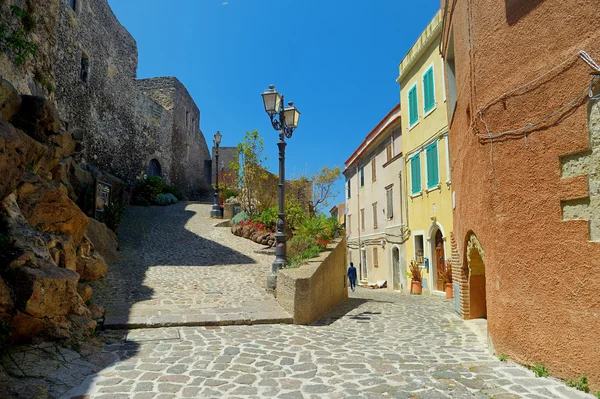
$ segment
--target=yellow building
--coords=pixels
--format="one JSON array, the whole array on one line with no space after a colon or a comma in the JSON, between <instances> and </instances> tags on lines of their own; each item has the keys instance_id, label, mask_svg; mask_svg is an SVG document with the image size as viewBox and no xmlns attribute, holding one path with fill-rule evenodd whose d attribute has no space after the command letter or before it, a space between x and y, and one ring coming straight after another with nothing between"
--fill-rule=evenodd
<instances>
[{"instance_id":1,"label":"yellow building","mask_svg":"<svg viewBox=\"0 0 600 399\"><path fill-rule=\"evenodd\" d=\"M443 63L439 50L442 25L441 10L434 17L400 63L398 80L402 106L402 144L406 172L404 184L407 204L407 227L410 232L410 236L406 243L407 264L413 258L421 264L423 279L423 290L431 293L444 290L443 284L437 273L443 266L443 260L451 258L450 234L453 228L452 201L450 174L448 138L448 116L445 96Z\"/></svg>"},{"instance_id":2,"label":"yellow building","mask_svg":"<svg viewBox=\"0 0 600 399\"><path fill-rule=\"evenodd\" d=\"M346 230L348 250L348 261L353 262L358 271L358 276L362 285L372 285L386 283L388 290L401 290L407 287L405 252L404 245L405 238L403 199L403 176L401 111L399 103L376 125L345 163L344 175L346 179Z\"/></svg>"}]
</instances>

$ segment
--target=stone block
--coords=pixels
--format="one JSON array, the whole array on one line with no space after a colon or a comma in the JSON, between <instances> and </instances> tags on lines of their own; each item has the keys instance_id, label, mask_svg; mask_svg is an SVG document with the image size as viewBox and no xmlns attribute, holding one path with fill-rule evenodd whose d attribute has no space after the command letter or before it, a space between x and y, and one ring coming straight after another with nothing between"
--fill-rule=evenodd
<instances>
[{"instance_id":1,"label":"stone block","mask_svg":"<svg viewBox=\"0 0 600 399\"><path fill-rule=\"evenodd\" d=\"M11 123L16 127L23 130L38 141L44 143L48 143L48 136L59 133L61 123L57 109L50 100L35 96L25 95L21 97L22 103L18 113L11 119Z\"/></svg>"},{"instance_id":2,"label":"stone block","mask_svg":"<svg viewBox=\"0 0 600 399\"><path fill-rule=\"evenodd\" d=\"M101 255L97 254L90 254L90 256L84 257L79 257L77 261L77 271L82 279L86 280L91 281L97 280L104 277L108 272L108 267Z\"/></svg>"},{"instance_id":3,"label":"stone block","mask_svg":"<svg viewBox=\"0 0 600 399\"><path fill-rule=\"evenodd\" d=\"M96 253L100 254L108 265L117 262L120 258L118 251L118 244L114 232L108 228L105 224L90 218L85 234L87 238L91 242Z\"/></svg>"},{"instance_id":4,"label":"stone block","mask_svg":"<svg viewBox=\"0 0 600 399\"><path fill-rule=\"evenodd\" d=\"M0 112L2 119L9 121L20 109L22 100L17 91L12 84L4 79L0 79Z\"/></svg>"},{"instance_id":5,"label":"stone block","mask_svg":"<svg viewBox=\"0 0 600 399\"><path fill-rule=\"evenodd\" d=\"M65 315L71 311L72 307L81 300L77 292L77 283L80 276L75 272L54 266L48 263L40 262L37 266L38 268L23 266L17 268L12 271L9 279L15 293L16 308L34 317L52 317Z\"/></svg>"},{"instance_id":6,"label":"stone block","mask_svg":"<svg viewBox=\"0 0 600 399\"><path fill-rule=\"evenodd\" d=\"M23 183L17 190L17 201L23 215L30 225L35 226L38 230L56 234L65 234L71 237L74 245L78 246L82 239L88 223L88 218L68 196L64 187L57 183L53 183L44 181L38 176L32 175L27 175L24 179Z\"/></svg>"},{"instance_id":7,"label":"stone block","mask_svg":"<svg viewBox=\"0 0 600 399\"><path fill-rule=\"evenodd\" d=\"M27 153L26 148L19 135L12 125L0 119L0 169L2 172L2 177L0 180L0 200L4 198L13 191L18 185L26 169L27 163Z\"/></svg>"}]
</instances>

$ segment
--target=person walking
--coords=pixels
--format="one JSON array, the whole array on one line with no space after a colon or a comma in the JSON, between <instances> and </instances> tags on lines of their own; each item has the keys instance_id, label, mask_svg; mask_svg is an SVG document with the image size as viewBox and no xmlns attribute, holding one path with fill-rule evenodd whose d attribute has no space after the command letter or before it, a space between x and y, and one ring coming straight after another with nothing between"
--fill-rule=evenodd
<instances>
[{"instance_id":1,"label":"person walking","mask_svg":"<svg viewBox=\"0 0 600 399\"><path fill-rule=\"evenodd\" d=\"M353 262L350 262L350 265L347 273L350 284L350 288L354 293L355 289L357 281L357 271L353 264Z\"/></svg>"}]
</instances>

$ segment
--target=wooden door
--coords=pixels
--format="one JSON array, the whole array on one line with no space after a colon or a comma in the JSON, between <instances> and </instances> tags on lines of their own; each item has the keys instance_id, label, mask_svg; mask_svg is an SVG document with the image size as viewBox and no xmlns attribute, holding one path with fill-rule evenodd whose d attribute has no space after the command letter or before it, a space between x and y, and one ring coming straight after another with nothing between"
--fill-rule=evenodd
<instances>
[{"instance_id":1,"label":"wooden door","mask_svg":"<svg viewBox=\"0 0 600 399\"><path fill-rule=\"evenodd\" d=\"M436 265L436 271L438 274L436 287L438 291L445 291L444 282L439 276L439 272L444 271L445 265L445 258L443 237L441 232L439 229L436 233L435 242L435 247L436 259L435 257Z\"/></svg>"}]
</instances>

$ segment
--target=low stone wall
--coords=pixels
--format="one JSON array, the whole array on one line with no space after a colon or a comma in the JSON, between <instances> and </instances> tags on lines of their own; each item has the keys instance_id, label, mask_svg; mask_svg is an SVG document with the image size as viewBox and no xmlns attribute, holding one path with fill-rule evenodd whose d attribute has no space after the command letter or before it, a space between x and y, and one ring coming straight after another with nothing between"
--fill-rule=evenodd
<instances>
[{"instance_id":1,"label":"low stone wall","mask_svg":"<svg viewBox=\"0 0 600 399\"><path fill-rule=\"evenodd\" d=\"M317 320L334 306L344 301L348 298L346 271L347 260L346 255L346 239L342 238L334 241L328 247L329 252L324 252L320 257L312 260L308 264L295 269L285 269L280 271L278 275L276 293L279 304L293 316L294 324L310 324Z\"/></svg>"}]
</instances>

